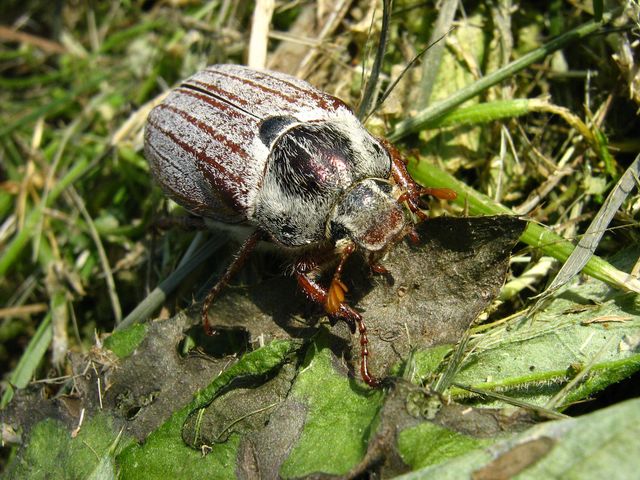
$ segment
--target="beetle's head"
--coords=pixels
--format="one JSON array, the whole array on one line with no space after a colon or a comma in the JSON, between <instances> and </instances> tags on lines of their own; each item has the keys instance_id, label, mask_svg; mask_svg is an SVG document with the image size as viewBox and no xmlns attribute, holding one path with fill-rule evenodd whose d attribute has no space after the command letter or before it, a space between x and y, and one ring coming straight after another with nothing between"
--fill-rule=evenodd
<instances>
[{"instance_id":1,"label":"beetle's head","mask_svg":"<svg viewBox=\"0 0 640 480\"><path fill-rule=\"evenodd\" d=\"M401 206L391 194L392 187L387 181L369 178L352 185L343 195L332 211L327 226L327 234L335 244L345 240L354 242L357 246L368 251L379 251L392 244L403 235L405 228L405 217Z\"/></svg>"}]
</instances>

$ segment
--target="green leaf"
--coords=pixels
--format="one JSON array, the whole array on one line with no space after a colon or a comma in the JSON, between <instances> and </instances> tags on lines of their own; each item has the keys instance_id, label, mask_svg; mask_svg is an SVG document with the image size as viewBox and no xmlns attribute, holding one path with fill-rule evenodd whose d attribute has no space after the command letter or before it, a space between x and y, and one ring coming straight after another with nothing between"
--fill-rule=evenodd
<instances>
[{"instance_id":1,"label":"green leaf","mask_svg":"<svg viewBox=\"0 0 640 480\"><path fill-rule=\"evenodd\" d=\"M307 408L307 414L301 437L280 470L280 475L284 478L296 478L316 472L337 475L344 474L360 461L366 452L370 435L374 430L375 418L381 406L384 394L379 390L371 390L366 387L361 387L354 381L338 373L332 363L331 351L327 348L320 346L318 352L310 352L297 378L292 393L294 398L304 402Z\"/></svg>"},{"instance_id":2,"label":"green leaf","mask_svg":"<svg viewBox=\"0 0 640 480\"><path fill-rule=\"evenodd\" d=\"M510 396L543 406L552 400L568 382L575 378L576 382L551 403L557 405L585 399L607 386L631 375L640 369L640 354L636 352L640 339L640 295L619 292L594 279L584 281L574 280L571 287L557 294L549 305L531 319L519 319L492 329L472 342L473 351L454 380L459 383L470 384L476 388L506 393ZM626 257L637 258L636 252L628 252ZM463 394L456 390L453 394Z\"/></svg>"},{"instance_id":3,"label":"green leaf","mask_svg":"<svg viewBox=\"0 0 640 480\"><path fill-rule=\"evenodd\" d=\"M125 358L132 354L145 337L148 329L146 324L134 324L125 329L116 331L107 338L105 339L104 344L105 348L109 349L121 359Z\"/></svg>"},{"instance_id":4,"label":"green leaf","mask_svg":"<svg viewBox=\"0 0 640 480\"><path fill-rule=\"evenodd\" d=\"M122 478L133 479L165 478L218 479L233 478L236 467L236 457L240 439L239 435L231 435L227 442L214 445L202 451L191 448L183 441L182 432L184 422L192 412L209 404L223 387L237 377L263 374L282 364L298 345L293 342L283 341L274 341L264 347L244 355L238 362L215 379L208 387L197 393L189 404L177 411L161 426L148 437L143 444L133 445L121 454L117 459Z\"/></svg>"},{"instance_id":5,"label":"green leaf","mask_svg":"<svg viewBox=\"0 0 640 480\"><path fill-rule=\"evenodd\" d=\"M640 399L633 399L579 418L545 423L534 427L521 434L485 449L477 449L449 461L413 472L398 478L403 480L429 478L448 479L471 478L478 479L501 478L535 479L546 478L596 479L609 478L636 478L640 463L637 453L640 449Z\"/></svg>"},{"instance_id":6,"label":"green leaf","mask_svg":"<svg viewBox=\"0 0 640 480\"><path fill-rule=\"evenodd\" d=\"M139 479L186 478L195 480L200 479L228 479L234 476L239 436L232 436L227 443L215 445L205 453L191 448L184 443L180 435L184 411L180 411L175 414L172 419L151 435L143 445L133 447L124 452L118 459L121 477L132 480Z\"/></svg>"},{"instance_id":7,"label":"green leaf","mask_svg":"<svg viewBox=\"0 0 640 480\"><path fill-rule=\"evenodd\" d=\"M445 344L418 350L412 352L405 368L404 377L413 383L421 384L427 382L431 376L435 374L445 358L453 349L452 345Z\"/></svg>"},{"instance_id":8,"label":"green leaf","mask_svg":"<svg viewBox=\"0 0 640 480\"><path fill-rule=\"evenodd\" d=\"M101 414L84 422L75 437L70 434L61 422L51 419L47 419L37 424L33 429L28 440L28 445L8 470L8 478L18 478L43 479L47 478L68 479L88 478L101 479L115 478L113 474L113 457L125 447L127 442L119 441L119 434L113 427L111 419L107 415Z\"/></svg>"},{"instance_id":9,"label":"green leaf","mask_svg":"<svg viewBox=\"0 0 640 480\"><path fill-rule=\"evenodd\" d=\"M403 461L413 469L423 468L433 464L437 464L449 459L466 453L476 448L494 443L494 441L488 439L484 440L478 439L446 429L428 422L424 422L414 427L403 430L398 437L398 449Z\"/></svg>"}]
</instances>

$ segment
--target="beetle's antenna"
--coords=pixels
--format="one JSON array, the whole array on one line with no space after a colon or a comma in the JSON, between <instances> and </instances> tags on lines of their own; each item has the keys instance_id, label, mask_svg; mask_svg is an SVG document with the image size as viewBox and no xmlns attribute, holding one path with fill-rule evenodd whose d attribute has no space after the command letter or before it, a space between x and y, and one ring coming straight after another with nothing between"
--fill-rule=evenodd
<instances>
[{"instance_id":1,"label":"beetle's antenna","mask_svg":"<svg viewBox=\"0 0 640 480\"><path fill-rule=\"evenodd\" d=\"M380 74L388 40L389 32L389 28L392 6L392 0L383 0L383 12L381 30L378 46L371 72L364 89L364 93L357 112L357 118L362 121L364 118L368 118L370 114L371 105L375 102L376 92L378 88Z\"/></svg>"},{"instance_id":2,"label":"beetle's antenna","mask_svg":"<svg viewBox=\"0 0 640 480\"><path fill-rule=\"evenodd\" d=\"M413 58L405 67L399 75L389 86L379 98L374 108L367 115L364 119L363 123L374 113L381 107L383 103L403 77L427 51L451 33L456 27L452 27L445 33L433 42L428 45Z\"/></svg>"}]
</instances>

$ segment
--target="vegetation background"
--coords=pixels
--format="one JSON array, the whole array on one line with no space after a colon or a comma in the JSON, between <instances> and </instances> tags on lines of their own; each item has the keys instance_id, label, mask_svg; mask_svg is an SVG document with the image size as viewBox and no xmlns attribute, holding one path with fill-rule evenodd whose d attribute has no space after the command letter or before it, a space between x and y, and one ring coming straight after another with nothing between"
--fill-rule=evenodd
<instances>
[{"instance_id":1,"label":"vegetation background","mask_svg":"<svg viewBox=\"0 0 640 480\"><path fill-rule=\"evenodd\" d=\"M459 381L509 395L573 415L593 412L638 396L640 309L637 294L640 196L633 190L613 207L606 200L627 170L637 186L637 154L640 150L638 38L638 4L632 2L566 1L512 2L436 2L394 1L381 77L383 91L428 44L445 35L416 65L410 67L385 101L368 120L367 127L379 135L387 134L410 159L411 174L426 184L456 189L459 201L431 206L434 215L516 213L531 223L512 259L509 277L498 298L472 332L468 352L494 352L486 343L488 335L515 358L520 348L537 367L551 357L548 376L534 379L512 372L500 382L486 371L461 374ZM357 107L374 59L381 26L381 4L373 0L290 1L255 2L167 0L163 1L3 1L0 10L0 308L0 371L4 377L2 407L9 405L15 391L37 388L39 398L50 400L77 393L71 354L95 356L106 336L146 299L159 283L172 275L196 234L172 231L158 235L152 224L161 215L182 213L155 188L141 150L144 121L150 108L177 82L211 63L250 63L297 75ZM577 364L555 355L554 327L547 330L540 349L526 350L521 338L499 343L524 318L555 274L593 220L603 214L613 217L588 248L596 253L579 277L580 268L569 273L569 291L557 296L548 318L570 319L571 329L592 328L619 334L613 341L608 338ZM223 268L232 247L218 247L216 258L175 284L173 293L150 307L155 317L168 318L194 303L215 270ZM353 470L367 450L367 441L339 471L288 466L291 476L317 471L342 475ZM236 358L250 348L245 337L232 336L216 347ZM575 31L575 40L551 49L550 39ZM18 448L3 447L3 467L18 455ZM504 72L501 81L477 86L493 72ZM517 68L508 68L532 51L541 53ZM404 455L402 460L416 470L427 464ZM594 371L608 373L581 391ZM478 398L459 392L458 400L477 404ZM3 440L9 446L16 437L3 427ZM617 255L612 264L600 259Z\"/></svg>"}]
</instances>

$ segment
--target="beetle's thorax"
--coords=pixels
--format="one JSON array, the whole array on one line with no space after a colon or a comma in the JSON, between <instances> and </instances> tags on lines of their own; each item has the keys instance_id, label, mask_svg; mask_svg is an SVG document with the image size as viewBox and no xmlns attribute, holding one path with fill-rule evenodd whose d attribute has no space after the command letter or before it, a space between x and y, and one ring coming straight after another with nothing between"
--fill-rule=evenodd
<instances>
[{"instance_id":1,"label":"beetle's thorax","mask_svg":"<svg viewBox=\"0 0 640 480\"><path fill-rule=\"evenodd\" d=\"M272 117L263 121L260 130L260 139L271 148L261 186L257 194L252 218L257 225L269 232L275 241L287 247L298 247L327 241L327 223L347 192L351 192L356 184L370 177L389 178L391 162L388 152L350 114L343 117L328 121L302 122L292 117ZM362 205L357 208L361 210L366 206Z\"/></svg>"}]
</instances>

